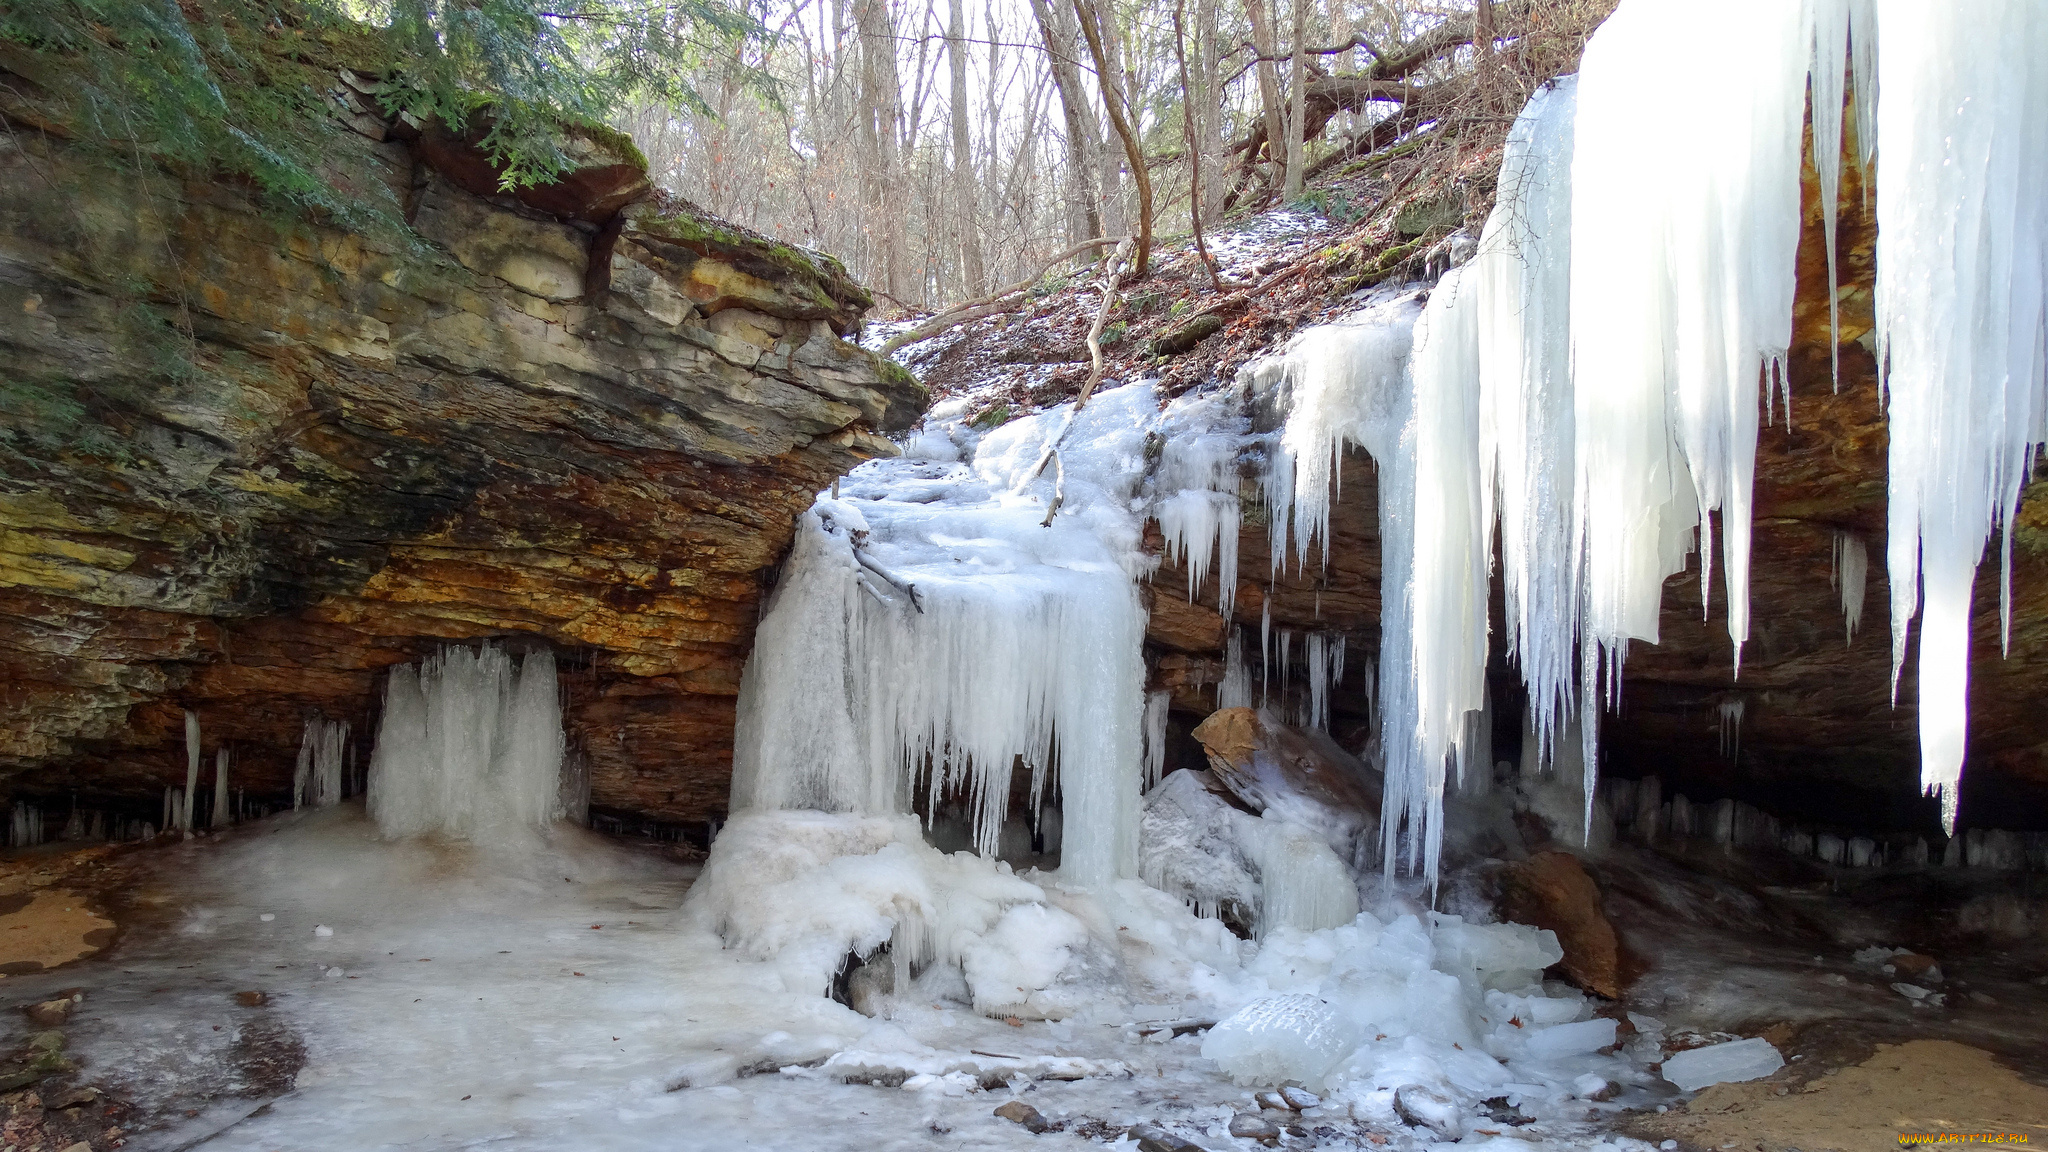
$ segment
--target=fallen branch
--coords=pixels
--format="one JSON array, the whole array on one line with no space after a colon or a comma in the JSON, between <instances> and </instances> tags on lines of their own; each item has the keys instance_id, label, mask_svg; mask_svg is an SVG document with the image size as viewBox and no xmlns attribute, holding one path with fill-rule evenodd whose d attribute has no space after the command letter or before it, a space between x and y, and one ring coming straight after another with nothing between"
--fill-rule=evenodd
<instances>
[{"instance_id":1,"label":"fallen branch","mask_svg":"<svg viewBox=\"0 0 2048 1152\"><path fill-rule=\"evenodd\" d=\"M1064 473L1063 460L1055 449L1051 454L1056 473L1054 494L1044 518L1041 523L1041 527L1049 527L1064 501Z\"/></svg>"},{"instance_id":2,"label":"fallen branch","mask_svg":"<svg viewBox=\"0 0 2048 1152\"><path fill-rule=\"evenodd\" d=\"M1080 243L1060 253L1029 277L977 299L963 302L935 315L921 324L896 335L877 347L878 354L886 356L906 345L928 339L953 327L1018 307L1023 303L1021 295L1039 283L1051 269L1086 251L1116 243L1115 238L1097 237Z\"/></svg>"},{"instance_id":3,"label":"fallen branch","mask_svg":"<svg viewBox=\"0 0 2048 1152\"><path fill-rule=\"evenodd\" d=\"M906 595L918 613L923 614L924 610L920 597L913 583L903 580L869 557L858 542L854 544L853 553L858 563L864 568Z\"/></svg>"},{"instance_id":4,"label":"fallen branch","mask_svg":"<svg viewBox=\"0 0 2048 1152\"><path fill-rule=\"evenodd\" d=\"M1048 462L1055 456L1058 447L1107 369L1100 341L1108 313L1118 298L1122 280L1129 271L1129 260L1134 240L1127 236L1119 244L1108 265L1102 300L1088 334L1087 341L1091 356L1091 371L1061 426L1048 440L1037 462L1015 485L1014 491L1020 491L1040 475Z\"/></svg>"}]
</instances>

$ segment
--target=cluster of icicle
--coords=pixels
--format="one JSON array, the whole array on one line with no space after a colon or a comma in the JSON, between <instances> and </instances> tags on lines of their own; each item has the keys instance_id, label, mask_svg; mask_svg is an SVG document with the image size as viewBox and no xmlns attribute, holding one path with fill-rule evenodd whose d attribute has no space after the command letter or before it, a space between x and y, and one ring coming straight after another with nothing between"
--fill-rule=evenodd
<instances>
[{"instance_id":1,"label":"cluster of icicle","mask_svg":"<svg viewBox=\"0 0 2048 1152\"><path fill-rule=\"evenodd\" d=\"M354 753L349 740L350 724L346 721L332 721L320 716L310 716L304 723L301 746L294 773L293 807L331 807L343 799L347 764Z\"/></svg>"},{"instance_id":2,"label":"cluster of icicle","mask_svg":"<svg viewBox=\"0 0 2048 1152\"><path fill-rule=\"evenodd\" d=\"M414 666L393 668L367 780L367 809L385 836L400 837L433 832L482 842L519 837L522 832L542 827L563 815L562 774L566 746L554 656L543 649L517 660L496 645L445 648ZM323 742L311 757L310 803L331 803L329 787L339 796L339 756Z\"/></svg>"},{"instance_id":3,"label":"cluster of icicle","mask_svg":"<svg viewBox=\"0 0 2048 1152\"><path fill-rule=\"evenodd\" d=\"M185 710L184 721L187 773L184 787L167 786L164 793L162 825L166 830L176 829L189 837L202 810L208 813L207 827L224 830L235 822L235 810L229 786L230 749L224 744L216 748L211 806L203 810L199 805L202 756L202 730L197 712Z\"/></svg>"},{"instance_id":4,"label":"cluster of icicle","mask_svg":"<svg viewBox=\"0 0 2048 1152\"><path fill-rule=\"evenodd\" d=\"M1918 674L1923 786L1940 794L1951 829L1963 750L1970 583L1989 537L2008 525L2044 423L2044 271L2048 262L2048 96L2048 9L2026 0L1934 4L1861 0L1744 0L1705 8L1627 0L1590 41L1580 74L1539 91L1511 130L1494 210L1471 263L1447 274L1420 308L1400 301L1300 337L1270 371L1286 374L1295 405L1267 488L1281 526L1290 503L1299 558L1319 536L1326 553L1336 456L1349 441L1380 462L1386 582L1380 705L1386 745L1388 867L1402 820L1412 863L1435 876L1444 777L1483 698L1489 539L1498 524L1508 647L1526 679L1534 723L1548 751L1577 707L1588 773L1597 763L1597 709L1616 700L1629 641L1656 641L1663 582L1700 552L1703 600L1710 596L1715 520L1736 671L1749 626L1750 506L1758 426L1784 387L1800 229L1800 176L1809 90L1821 197L1832 227L1847 93L1853 89L1860 162L1876 160L1878 325L1891 427L1889 558L1896 685L1911 617L1922 611ZM1840 580L1851 634L1861 610L1864 556L1859 539L1840 549Z\"/></svg>"}]
</instances>

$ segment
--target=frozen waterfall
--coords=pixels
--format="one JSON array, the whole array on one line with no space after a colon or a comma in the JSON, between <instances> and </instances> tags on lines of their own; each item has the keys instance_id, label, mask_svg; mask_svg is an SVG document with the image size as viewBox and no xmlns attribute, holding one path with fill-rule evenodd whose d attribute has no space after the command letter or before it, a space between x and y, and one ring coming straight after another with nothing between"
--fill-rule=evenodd
<instances>
[{"instance_id":1,"label":"frozen waterfall","mask_svg":"<svg viewBox=\"0 0 2048 1152\"><path fill-rule=\"evenodd\" d=\"M449 647L413 666L392 668L368 776L367 809L387 838L437 832L478 842L501 842L545 826L563 814L562 775L565 747L560 694L553 655L542 649L517 660L494 644L478 648Z\"/></svg>"}]
</instances>

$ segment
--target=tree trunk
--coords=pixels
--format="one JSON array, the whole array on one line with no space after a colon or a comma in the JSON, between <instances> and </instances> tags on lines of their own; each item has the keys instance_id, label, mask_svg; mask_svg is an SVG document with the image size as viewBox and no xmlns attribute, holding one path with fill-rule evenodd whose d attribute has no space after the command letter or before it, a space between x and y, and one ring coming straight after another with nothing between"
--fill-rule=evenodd
<instances>
[{"instance_id":1,"label":"tree trunk","mask_svg":"<svg viewBox=\"0 0 2048 1152\"><path fill-rule=\"evenodd\" d=\"M1138 214L1134 265L1131 270L1133 278L1143 278L1148 272L1152 229L1153 200L1149 172L1135 126L1123 107L1121 92L1115 85L1106 84L1100 87L1105 110L1123 146L1137 191ZM1074 9L1080 20L1083 35L1099 77L1109 72L1104 46L1103 27L1091 0L1073 0Z\"/></svg>"},{"instance_id":2,"label":"tree trunk","mask_svg":"<svg viewBox=\"0 0 2048 1152\"><path fill-rule=\"evenodd\" d=\"M1070 171L1068 190L1070 243L1105 234L1094 197L1094 158L1100 147L1094 131L1094 114L1089 110L1074 54L1074 39L1063 21L1048 0L1030 0L1050 62L1051 73L1064 113Z\"/></svg>"},{"instance_id":3,"label":"tree trunk","mask_svg":"<svg viewBox=\"0 0 2048 1152\"><path fill-rule=\"evenodd\" d=\"M895 30L886 0L856 0L854 15L861 44L862 134L872 152L865 160L864 208L874 214L879 224L878 258L885 294L900 301L904 295L903 227L904 213L895 208L898 169L897 144L901 112L901 89L896 60Z\"/></svg>"},{"instance_id":4,"label":"tree trunk","mask_svg":"<svg viewBox=\"0 0 2048 1152\"><path fill-rule=\"evenodd\" d=\"M1283 190L1283 202L1291 203L1299 199L1302 193L1305 144L1301 132L1305 119L1305 101L1307 80L1306 57L1306 41L1308 0L1292 0L1292 51Z\"/></svg>"},{"instance_id":5,"label":"tree trunk","mask_svg":"<svg viewBox=\"0 0 2048 1152\"><path fill-rule=\"evenodd\" d=\"M970 106L968 98L964 0L949 0L949 35L947 48L951 75L951 122L954 198L953 211L956 222L963 297L970 297L984 290L986 280L978 233L977 187L971 143Z\"/></svg>"},{"instance_id":6,"label":"tree trunk","mask_svg":"<svg viewBox=\"0 0 2048 1152\"><path fill-rule=\"evenodd\" d=\"M1211 161L1204 173L1203 213L1205 221L1212 221L1220 215L1227 184L1223 174L1225 131L1218 31L1218 0L1196 0L1195 21L1195 46L1201 98L1199 102L1201 113L1200 124L1203 155Z\"/></svg>"},{"instance_id":7,"label":"tree trunk","mask_svg":"<svg viewBox=\"0 0 2048 1152\"><path fill-rule=\"evenodd\" d=\"M1268 161L1276 172L1283 158L1275 142L1286 139L1276 71L1270 57L1274 56L1274 41L1267 17L1266 0L1243 0L1250 24L1254 49L1260 59L1255 69L1267 128ZM1259 159L1248 154L1244 160L1248 168Z\"/></svg>"}]
</instances>

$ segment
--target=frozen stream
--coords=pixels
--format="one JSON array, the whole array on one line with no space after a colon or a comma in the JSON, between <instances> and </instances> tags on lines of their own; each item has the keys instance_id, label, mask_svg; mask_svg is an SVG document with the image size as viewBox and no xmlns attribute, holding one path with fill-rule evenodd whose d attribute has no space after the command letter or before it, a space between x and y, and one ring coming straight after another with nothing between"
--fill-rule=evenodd
<instances>
[{"instance_id":1,"label":"frozen stream","mask_svg":"<svg viewBox=\"0 0 2048 1152\"><path fill-rule=\"evenodd\" d=\"M83 985L87 998L68 1030L82 1076L158 1115L201 1109L176 1128L137 1133L129 1148L176 1149L269 1099L272 1105L205 1142L205 1149L536 1148L1060 1148L1115 1140L1131 1123L1158 1121L1208 1149L1258 1147L1224 1133L1232 1112L1252 1109L1251 1090L1228 1082L1199 1053L1201 1039L1075 1022L1011 1025L958 1008L903 1006L893 1022L872 1021L830 1000L786 993L772 965L739 959L677 910L695 871L567 827L522 851L486 856L472 849L383 840L353 804L255 822L231 834L158 851L126 917L127 935L105 958L6 982L17 1000ZM1427 1133L1308 1114L1293 1147L1423 1147ZM920 1069L971 1073L914 1077L899 1087L843 1082L828 1069L796 1067L857 1049L884 1084ZM1550 1134L1556 1146L1589 1147L1594 1139L1583 1117L1615 1106L1588 1104L1520 1132ZM1037 1135L991 1114L1014 1088L1064 1130ZM1093 1073L1075 1081L1024 1079L983 1091L971 1070L1008 1067ZM235 993L264 991L268 1005L245 1007ZM1491 1139L1473 1131L1459 1147L1487 1146Z\"/></svg>"}]
</instances>

